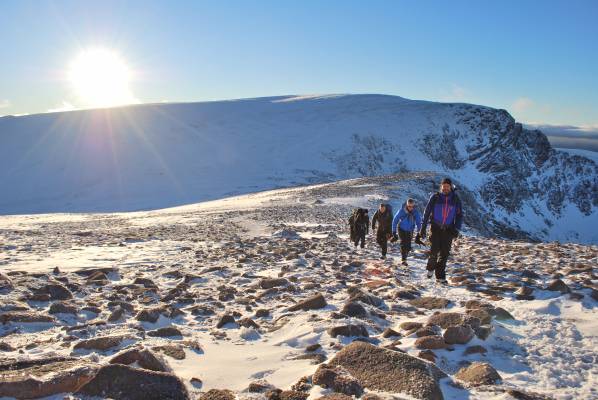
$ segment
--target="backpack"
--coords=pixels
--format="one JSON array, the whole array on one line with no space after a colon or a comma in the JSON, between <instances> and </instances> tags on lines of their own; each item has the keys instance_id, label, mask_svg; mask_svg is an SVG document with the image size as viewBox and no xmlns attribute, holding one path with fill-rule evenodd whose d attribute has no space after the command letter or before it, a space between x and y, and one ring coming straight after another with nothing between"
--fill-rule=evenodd
<instances>
[{"instance_id":1,"label":"backpack","mask_svg":"<svg viewBox=\"0 0 598 400\"><path fill-rule=\"evenodd\" d=\"M351 230L352 235L357 232L356 231L358 226L368 223L365 219L365 212L366 210L361 208L357 208L355 209L354 209L350 218L349 217L349 222Z\"/></svg>"}]
</instances>

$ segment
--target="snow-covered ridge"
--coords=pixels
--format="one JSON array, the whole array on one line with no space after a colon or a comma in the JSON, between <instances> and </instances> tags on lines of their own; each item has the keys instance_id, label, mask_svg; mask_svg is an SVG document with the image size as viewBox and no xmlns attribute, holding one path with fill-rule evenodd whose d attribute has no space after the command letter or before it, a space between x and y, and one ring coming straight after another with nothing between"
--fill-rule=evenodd
<instances>
[{"instance_id":1,"label":"snow-covered ridge","mask_svg":"<svg viewBox=\"0 0 598 400\"><path fill-rule=\"evenodd\" d=\"M465 193L471 194L482 209L477 217L489 226L489 231L502 236L594 242L598 239L589 221L595 220L598 203L598 168L592 160L555 151L541 132L523 129L507 112L482 106L415 101L387 95L315 95L311 96L287 96L201 103L153 104L119 108L0 118L0 187L5 188L0 196L0 214L53 212L126 211L167 207L262 190L365 176L376 176L411 171L430 171L453 177Z\"/></svg>"}]
</instances>

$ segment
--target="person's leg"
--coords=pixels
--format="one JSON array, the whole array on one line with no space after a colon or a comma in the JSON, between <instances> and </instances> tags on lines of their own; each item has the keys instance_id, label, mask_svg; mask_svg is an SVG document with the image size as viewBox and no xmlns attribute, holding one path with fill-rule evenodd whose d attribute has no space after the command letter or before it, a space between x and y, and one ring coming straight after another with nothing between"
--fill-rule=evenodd
<instances>
[{"instance_id":1,"label":"person's leg","mask_svg":"<svg viewBox=\"0 0 598 400\"><path fill-rule=\"evenodd\" d=\"M365 245L365 233L361 233L360 239L361 243L360 247L363 249Z\"/></svg>"},{"instance_id":2,"label":"person's leg","mask_svg":"<svg viewBox=\"0 0 598 400\"><path fill-rule=\"evenodd\" d=\"M440 230L433 225L432 224L430 239L431 243L430 254L428 259L427 268L428 271L435 271L437 264L438 254L440 250L440 239L439 234Z\"/></svg>"},{"instance_id":3,"label":"person's leg","mask_svg":"<svg viewBox=\"0 0 598 400\"><path fill-rule=\"evenodd\" d=\"M435 272L436 279L446 280L446 267L448 258L450 253L452 242L452 236L450 232L446 230L442 230L440 236L441 238L439 256Z\"/></svg>"},{"instance_id":4,"label":"person's leg","mask_svg":"<svg viewBox=\"0 0 598 400\"><path fill-rule=\"evenodd\" d=\"M404 261L406 260L408 251L407 246L407 239L406 234L408 233L404 231L399 229L400 247L402 260Z\"/></svg>"}]
</instances>

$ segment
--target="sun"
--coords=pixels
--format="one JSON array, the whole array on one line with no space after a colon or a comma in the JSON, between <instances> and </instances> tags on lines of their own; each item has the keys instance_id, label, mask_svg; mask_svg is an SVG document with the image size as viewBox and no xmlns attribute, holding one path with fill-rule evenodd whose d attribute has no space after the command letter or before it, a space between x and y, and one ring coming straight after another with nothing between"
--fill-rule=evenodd
<instances>
[{"instance_id":1,"label":"sun","mask_svg":"<svg viewBox=\"0 0 598 400\"><path fill-rule=\"evenodd\" d=\"M109 107L135 103L137 102L129 86L132 75L131 71L124 60L115 51L101 48L95 48L82 51L71 63L68 70L68 79L81 104L87 107Z\"/></svg>"}]
</instances>

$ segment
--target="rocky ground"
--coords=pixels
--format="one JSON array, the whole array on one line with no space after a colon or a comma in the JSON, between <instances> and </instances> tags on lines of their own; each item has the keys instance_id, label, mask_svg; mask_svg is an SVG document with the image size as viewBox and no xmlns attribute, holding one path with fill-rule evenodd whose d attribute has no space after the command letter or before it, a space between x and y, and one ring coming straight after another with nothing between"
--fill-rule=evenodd
<instances>
[{"instance_id":1,"label":"rocky ground","mask_svg":"<svg viewBox=\"0 0 598 400\"><path fill-rule=\"evenodd\" d=\"M450 286L440 286L425 277L426 248L416 246L408 267L399 266L398 247L393 247L389 259L382 263L371 235L365 249L356 251L348 241L346 221L352 207L369 205L372 211L380 200L389 200L378 179L361 179L297 189L283 190L158 211L123 214L44 215L0 217L0 396L22 398L65 398L174 399L200 398L210 400L241 398L283 400L369 398L470 399L565 399L598 398L597 282L598 246L510 241L464 235L456 241L448 273ZM402 182L394 189L406 197L419 178Z\"/></svg>"}]
</instances>

